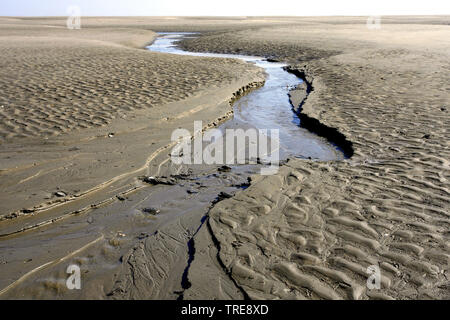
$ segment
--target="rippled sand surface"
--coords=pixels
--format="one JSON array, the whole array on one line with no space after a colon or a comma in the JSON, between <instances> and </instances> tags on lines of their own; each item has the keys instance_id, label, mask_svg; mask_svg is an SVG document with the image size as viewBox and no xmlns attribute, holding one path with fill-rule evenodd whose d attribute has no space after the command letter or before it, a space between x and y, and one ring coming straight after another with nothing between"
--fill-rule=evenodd
<instances>
[{"instance_id":1,"label":"rippled sand surface","mask_svg":"<svg viewBox=\"0 0 450 320\"><path fill-rule=\"evenodd\" d=\"M367 30L362 19L359 26L350 20L336 21L317 19L315 24L289 28L280 27L207 36L186 42L185 47L191 49L262 54L289 61L293 67L305 74L314 89L303 104L302 113L330 127L336 128L352 142L355 155L348 161L323 163L292 160L275 176L260 178L247 189L232 199L221 202L210 211L210 233L218 240L220 259L239 287L252 298L327 299L449 299L449 172L449 87L449 29L443 25L449 18L436 18L425 23L418 18L399 25L399 20L387 18L378 30ZM380 290L366 288L367 267L377 265L382 274ZM194 297L201 292L203 282L200 276L205 268L200 260L191 270L199 285L191 291ZM301 100L296 100L293 105L298 106Z\"/></svg>"},{"instance_id":2,"label":"rippled sand surface","mask_svg":"<svg viewBox=\"0 0 450 320\"><path fill-rule=\"evenodd\" d=\"M158 18L133 18L87 19L85 31L68 40L62 19L2 19L0 46L3 57L0 81L5 87L1 142L1 212L10 218L0 221L2 233L13 232L88 207L88 213L11 237L0 238L2 271L1 288L16 283L6 292L2 291L2 297L177 299L253 298L258 299L449 299L450 154L449 149L449 17L382 17L381 30L367 29L366 18L236 18L230 19ZM349 160L321 162L291 158L275 176L253 176L249 188L236 190L216 203L213 194L202 195L201 188L212 183L216 191L241 183L238 172L202 176L206 181L179 181L173 192L141 185L138 175L159 173L164 167L168 132L180 126L188 127L200 115L209 124L230 111L229 99L239 88L263 78L259 70L240 62L169 56L138 50L154 37L153 31L209 31L201 37L185 41L182 47L192 51L208 51L266 56L285 62L311 85L312 91L306 96L302 87L290 92L294 108L313 130L342 134L351 144L353 155ZM87 291L69 292L64 285L66 264L75 262L83 265ZM371 289L366 286L369 266L377 266L381 273L381 289ZM141 222L142 207L165 203L161 215ZM106 101L102 82L112 95L117 80L125 90L118 99L122 102L114 109L115 96ZM45 140L43 116L55 122L51 134ZM91 103L85 116L75 102L85 96ZM147 102L142 110L134 110L134 100L145 102L149 94L156 103ZM117 200L122 191L137 187L141 189L127 196L127 201ZM122 229L157 232L141 236ZM66 108L68 95L74 102L73 114ZM30 109L29 124L24 110L28 104L36 106ZM40 106L42 96L54 109ZM62 199L54 195L58 189L68 194ZM110 198L114 199L91 209L91 205ZM76 76L73 83L66 77L72 71ZM67 229L77 236L66 240ZM199 192L185 195L186 187ZM196 245L194 256L187 243ZM46 92L41 83L55 90ZM83 70L90 70L89 76L83 76ZM59 241L55 248L50 239ZM83 122L87 128L77 128Z\"/></svg>"}]
</instances>

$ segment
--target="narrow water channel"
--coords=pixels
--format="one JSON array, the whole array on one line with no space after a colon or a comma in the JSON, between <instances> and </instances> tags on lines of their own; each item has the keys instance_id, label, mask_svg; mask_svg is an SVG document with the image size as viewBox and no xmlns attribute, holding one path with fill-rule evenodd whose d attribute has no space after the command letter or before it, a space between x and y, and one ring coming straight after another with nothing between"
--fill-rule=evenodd
<instances>
[{"instance_id":1,"label":"narrow water channel","mask_svg":"<svg viewBox=\"0 0 450 320\"><path fill-rule=\"evenodd\" d=\"M237 58L253 64L264 69L267 76L264 86L253 91L236 101L233 106L234 117L219 127L220 131L229 128L244 128L253 127L257 129L279 129L280 145L280 159L291 157L308 158L320 160L340 160L344 158L343 154L338 148L322 138L301 127L300 119L292 110L288 94L290 90L300 84L302 80L296 76L284 70L286 64L278 62L270 62L261 57L240 55L210 53L188 52L177 47L177 42L186 37L197 36L193 33L160 33L160 36L146 49L156 52L206 57L227 58Z\"/></svg>"}]
</instances>

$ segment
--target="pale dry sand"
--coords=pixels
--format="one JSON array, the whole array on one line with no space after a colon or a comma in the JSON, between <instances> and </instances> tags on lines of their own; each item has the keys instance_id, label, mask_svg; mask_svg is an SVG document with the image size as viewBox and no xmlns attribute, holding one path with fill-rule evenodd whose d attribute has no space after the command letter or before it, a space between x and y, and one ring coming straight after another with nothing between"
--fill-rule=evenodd
<instances>
[{"instance_id":1,"label":"pale dry sand","mask_svg":"<svg viewBox=\"0 0 450 320\"><path fill-rule=\"evenodd\" d=\"M195 18L121 18L87 19L88 28L75 39L64 40L56 35L37 39L46 25L63 25L64 19L3 19L1 41L17 51L14 55L3 49L10 61L18 60L15 71L1 77L3 87L4 77L15 77L22 72L31 78L25 88L9 87L17 101L26 96L27 87L36 89L36 99L40 99L39 76L66 95L93 103L87 115L102 115L94 105L102 105L104 127L94 128L94 121L81 130L73 113L83 120L83 114L69 108L53 93L44 96L59 108L45 109L46 117L72 121L73 127L53 132L45 142L41 136L45 121L28 131L10 123L2 144L1 212L7 215L23 207L29 208L44 202L43 209L60 202L51 194L59 187L70 194L53 210L35 211L33 216L19 211L22 217L0 221L3 233L14 232L25 226L38 224L140 185L136 178L139 174L158 172L163 161L153 151L164 150L171 130L179 126L190 127L200 116L208 123L229 111L228 101L232 93L249 82L261 80L261 74L253 68L235 61L209 60L153 54L139 49L155 35L151 31L204 31L204 36L182 43L189 50L256 54L289 62L292 71L303 75L313 89L306 99L302 87L290 93L294 108L313 130L335 129L351 143L353 155L348 161L320 162L291 159L275 176L254 176L250 187L211 207L208 201L181 200L173 206L173 212L187 204L194 207L189 213L148 229L158 231L157 236L136 240L96 232L83 242L78 239L54 252L24 261L29 253L24 245L34 240L33 233L4 238L3 247L16 242L24 247L8 248L8 255L2 256L2 287L23 279L2 297L79 298L167 298L202 299L343 299L449 299L449 133L449 17L383 17L381 30L367 30L364 17L193 19ZM89 265L92 275L86 274L89 292L73 293L64 289L65 263L57 266L60 257ZM86 92L79 97L74 90L80 83L65 86L64 67L71 60L68 51L89 55L92 65L78 64L78 81L87 82ZM105 103L99 86L92 78L106 82L113 73L121 82L124 93L118 95L129 108L112 108L113 103ZM125 253L111 272L91 268L93 261L113 257L113 244ZM382 273L381 290L368 290L366 267L378 264ZM36 55L37 70L60 68L59 76L49 79L22 66ZM182 276L187 264L189 239L195 243L195 253L187 275L189 286L183 285ZM125 205L107 205L92 217L127 212ZM146 99L150 95L159 102L136 111L133 100ZM26 41L20 33L23 28L38 33ZM14 117L27 119L18 103ZM200 217L206 213L209 217L196 233ZM136 37L132 44L123 42L128 34ZM146 86L157 86L144 95L140 89ZM95 70L87 78L81 74L88 68ZM51 268L35 269L52 260ZM65 63L62 67L54 63L56 57ZM26 279L22 278L30 270L36 271ZM107 138L108 132L117 132L114 138ZM42 237L52 233L44 227ZM54 54L54 59L48 58L44 51ZM149 141L156 143L142 151ZM98 41L106 33L110 39ZM67 30L54 31L66 35ZM40 103L36 100L37 115Z\"/></svg>"}]
</instances>

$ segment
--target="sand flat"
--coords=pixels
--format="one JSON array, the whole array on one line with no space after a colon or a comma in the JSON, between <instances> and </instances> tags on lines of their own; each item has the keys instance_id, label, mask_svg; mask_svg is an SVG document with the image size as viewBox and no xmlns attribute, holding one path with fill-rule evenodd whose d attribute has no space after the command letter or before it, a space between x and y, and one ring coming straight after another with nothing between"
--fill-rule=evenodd
<instances>
[{"instance_id":1,"label":"sand flat","mask_svg":"<svg viewBox=\"0 0 450 320\"><path fill-rule=\"evenodd\" d=\"M1 176L2 197L0 211L2 216L15 215L22 209L45 205L58 200L53 195L58 189L71 196L83 194L126 172L136 172L138 168L149 170L147 159L159 148L170 142L170 132L184 121L190 126L189 116L209 122L230 111L228 100L239 88L262 77L260 70L236 60L212 59L152 53L143 48L157 36L153 31L131 27L102 25L78 30L67 30L62 19L2 19L0 31L0 49L2 57L0 111L0 141L2 145ZM115 133L116 139L106 139L109 133ZM139 143L130 144L130 139ZM227 104L224 110L222 103Z\"/></svg>"},{"instance_id":2,"label":"sand flat","mask_svg":"<svg viewBox=\"0 0 450 320\"><path fill-rule=\"evenodd\" d=\"M184 299L244 298L268 299L448 299L449 233L449 140L449 17L383 17L380 31L366 29L366 17L244 18L144 18L87 18L87 28L72 40L62 36L67 31L53 27L65 24L61 18L2 19L0 47L10 62L0 80L9 90L15 106L0 124L2 132L2 211L6 213L44 203L58 203L53 194L58 187L72 195L101 185L100 189L52 211L0 222L4 231L14 230L114 196L127 187L139 185L138 174L158 171L160 158L149 156L165 146L171 130L179 126L188 126L201 115L208 123L229 110L228 99L235 90L262 77L258 70L236 61L208 60L148 53L141 49L154 35L153 31L207 31L202 37L181 44L189 50L260 55L288 62L292 70L304 75L314 90L306 98L300 87L291 96L293 107L312 123L334 129L351 142L353 156L345 161L320 162L291 159L275 176L254 176L250 187L206 210L209 217L193 237L204 208L197 208L182 218L157 227L158 237L128 240L133 248L123 254L126 263L115 265L115 277L104 272L91 279L92 291L77 298L177 298L188 253L187 240L194 239L196 252L187 276L191 285L182 292ZM68 294L60 283L65 274L63 264L35 273L6 296L63 297ZM9 248L15 258L4 269L9 274L2 287L61 253L30 262L19 273L15 266L22 265L27 253L15 248ZM103 258L112 252L111 243L117 243L116 235L106 234L104 240L68 258L83 261L98 254ZM374 265L381 269L381 290L367 289L367 267ZM117 95L120 104L104 100L103 87L114 93L111 75L116 77L124 91ZM65 76L65 65L73 63L78 83ZM65 107L63 98L68 95L84 108ZM126 212L123 206L105 206L102 212ZM36 104L30 118L23 106L24 101ZM53 108L41 108L40 96L52 101ZM57 91L41 95L41 82ZM32 37L13 34L16 27L19 33L27 27ZM204 105L201 113L190 114L189 109ZM74 56L87 56L91 62L72 60ZM29 119L35 121L30 130L22 125ZM42 142L43 129L54 131ZM25 84L22 88L12 86L10 79ZM79 249L97 238L76 243ZM80 82L87 84L81 92L75 91ZM46 129L46 117L56 123ZM187 114L182 119L168 120L178 114ZM147 106L135 111L137 101ZM53 76L43 77L49 70L57 71ZM142 153L149 140L155 143ZM116 132L115 138L107 138L108 132ZM91 70L87 78L82 70ZM28 291L30 283L39 283ZM127 34L135 36L130 43Z\"/></svg>"},{"instance_id":3,"label":"sand flat","mask_svg":"<svg viewBox=\"0 0 450 320\"><path fill-rule=\"evenodd\" d=\"M353 143L354 155L349 161L325 163L291 160L276 176L261 178L240 194L215 206L210 213L210 229L220 246L219 256L233 279L252 299L279 298L407 299L448 298L448 279L449 251L448 244L449 212L449 132L450 118L448 113L449 89L449 28L436 20L437 25L407 24L382 24L381 30L367 30L364 25L331 24L326 28L318 24L297 29L279 27L204 37L187 42L185 47L229 52L242 51L255 54L265 52L274 57L291 62L313 86L313 91L304 102L301 112L344 134ZM383 277L381 290L370 290L366 288L367 267L374 264L380 266ZM191 271L200 284L192 287L193 294L201 292L202 280ZM199 272L205 272L199 261L197 265ZM295 108L302 101L293 101Z\"/></svg>"}]
</instances>

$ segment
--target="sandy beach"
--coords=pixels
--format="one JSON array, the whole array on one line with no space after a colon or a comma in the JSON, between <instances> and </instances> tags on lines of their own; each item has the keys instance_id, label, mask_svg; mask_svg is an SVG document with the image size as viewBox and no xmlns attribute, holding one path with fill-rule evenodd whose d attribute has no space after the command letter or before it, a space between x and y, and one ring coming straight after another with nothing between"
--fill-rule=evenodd
<instances>
[{"instance_id":1,"label":"sandy beach","mask_svg":"<svg viewBox=\"0 0 450 320\"><path fill-rule=\"evenodd\" d=\"M81 30L67 30L64 18L0 18L1 85L0 106L0 298L101 299L368 299L449 299L450 155L449 133L450 69L450 33L448 16L383 17L379 30L366 27L367 17L272 17L196 18L154 17L84 18ZM200 32L198 37L183 40L178 46L189 51L255 55L287 63L287 70L303 78L304 83L289 92L293 110L306 129L336 144L349 156L345 160L325 161L291 158L272 176L252 175L247 189L235 187L247 183L242 172L218 172L216 168L202 167L197 174L182 175L168 164L173 129L191 128L194 119L211 128L232 117L233 94L255 88L266 79L263 70L241 60L172 55L147 51L144 47L156 40L157 32ZM71 291L65 287L66 269L71 262L82 266L84 289ZM381 272L381 289L369 289L366 284L369 266L378 266ZM141 177L171 175L177 180L171 185L148 185ZM148 217L149 207L160 207L162 212ZM231 194L216 201L222 191Z\"/></svg>"}]
</instances>

